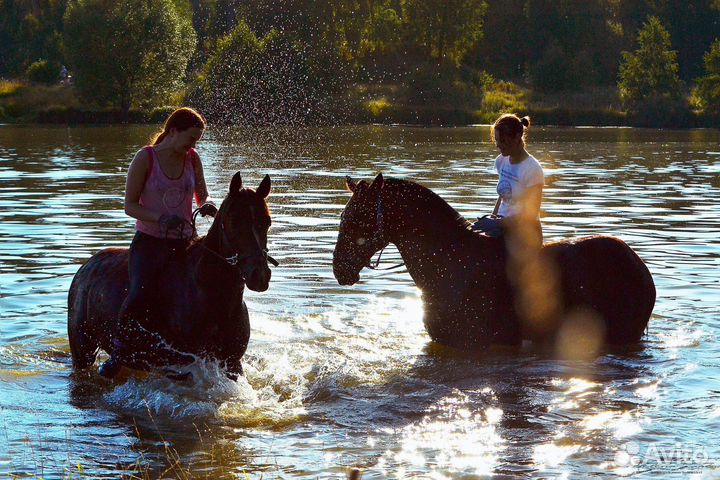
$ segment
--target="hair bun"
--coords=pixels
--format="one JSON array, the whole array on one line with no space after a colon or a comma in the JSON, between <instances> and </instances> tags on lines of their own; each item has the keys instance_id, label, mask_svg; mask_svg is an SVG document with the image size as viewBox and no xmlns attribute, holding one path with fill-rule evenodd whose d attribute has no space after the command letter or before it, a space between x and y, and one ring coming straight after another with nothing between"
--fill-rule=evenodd
<instances>
[{"instance_id":1,"label":"hair bun","mask_svg":"<svg viewBox=\"0 0 720 480\"><path fill-rule=\"evenodd\" d=\"M520 121L523 126L527 128L531 126L530 118L529 116L525 116L521 118Z\"/></svg>"}]
</instances>

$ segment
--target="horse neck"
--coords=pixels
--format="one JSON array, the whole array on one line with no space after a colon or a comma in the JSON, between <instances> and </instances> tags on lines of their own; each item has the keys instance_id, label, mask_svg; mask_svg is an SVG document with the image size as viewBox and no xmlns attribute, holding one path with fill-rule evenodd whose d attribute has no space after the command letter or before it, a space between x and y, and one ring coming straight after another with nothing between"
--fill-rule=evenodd
<instances>
[{"instance_id":1,"label":"horse neck","mask_svg":"<svg viewBox=\"0 0 720 480\"><path fill-rule=\"evenodd\" d=\"M395 184L389 183L382 189L383 220L387 240L396 245L411 275L418 282L423 275L420 269L429 268L433 269L446 260L439 252L447 252L460 243L468 241L476 242L478 237L469 230L469 223L442 199L428 189L415 185L400 183Z\"/></svg>"},{"instance_id":2,"label":"horse neck","mask_svg":"<svg viewBox=\"0 0 720 480\"><path fill-rule=\"evenodd\" d=\"M244 283L240 277L238 269L228 264L221 249L222 241L222 231L220 227L220 215L218 215L213 223L206 236L198 240L196 247L196 263L195 268L200 286L219 293L233 291L237 294L238 289L241 300Z\"/></svg>"}]
</instances>

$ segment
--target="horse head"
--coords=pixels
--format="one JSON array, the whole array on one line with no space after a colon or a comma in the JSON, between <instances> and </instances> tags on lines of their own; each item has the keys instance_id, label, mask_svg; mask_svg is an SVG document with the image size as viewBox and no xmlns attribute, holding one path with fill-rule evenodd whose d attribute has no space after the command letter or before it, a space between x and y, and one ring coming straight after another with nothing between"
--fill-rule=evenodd
<instances>
[{"instance_id":1,"label":"horse head","mask_svg":"<svg viewBox=\"0 0 720 480\"><path fill-rule=\"evenodd\" d=\"M382 174L378 174L370 185L365 181L355 182L350 177L346 177L346 184L352 195L342 214L338 237L333 256L333 270L335 277L341 285L351 285L359 281L359 273L364 267L368 266L374 254L388 245L389 241L386 236L383 220L383 202L381 194L383 189L384 181Z\"/></svg>"},{"instance_id":2,"label":"horse head","mask_svg":"<svg viewBox=\"0 0 720 480\"><path fill-rule=\"evenodd\" d=\"M230 263L238 268L248 288L260 292L267 290L271 276L271 271L268 265L267 233L271 223L270 215L266 200L271 188L270 176L266 175L256 190L249 188L243 188L241 175L238 171L233 177L230 185L228 194L222 204L216 217L213 227L218 223L219 249L219 254Z\"/></svg>"}]
</instances>

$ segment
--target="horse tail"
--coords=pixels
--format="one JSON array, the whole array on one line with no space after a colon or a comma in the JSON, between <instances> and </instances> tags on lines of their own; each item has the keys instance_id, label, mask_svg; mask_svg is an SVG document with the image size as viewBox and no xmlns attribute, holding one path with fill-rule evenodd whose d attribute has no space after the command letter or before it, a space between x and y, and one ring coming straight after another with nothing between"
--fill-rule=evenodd
<instances>
[{"instance_id":1,"label":"horse tail","mask_svg":"<svg viewBox=\"0 0 720 480\"><path fill-rule=\"evenodd\" d=\"M87 263L76 274L70 286L68 297L68 335L72 359L73 369L86 369L94 364L99 346L99 342L92 337L92 329L89 323L89 312L88 291L89 285L85 273Z\"/></svg>"}]
</instances>

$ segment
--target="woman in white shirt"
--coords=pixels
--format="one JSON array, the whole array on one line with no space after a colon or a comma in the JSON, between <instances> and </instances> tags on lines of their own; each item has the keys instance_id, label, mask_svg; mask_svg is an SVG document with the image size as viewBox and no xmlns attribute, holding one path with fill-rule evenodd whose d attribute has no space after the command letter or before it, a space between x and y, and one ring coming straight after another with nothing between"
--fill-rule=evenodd
<instances>
[{"instance_id":1,"label":"woman in white shirt","mask_svg":"<svg viewBox=\"0 0 720 480\"><path fill-rule=\"evenodd\" d=\"M525 135L531 123L528 116L521 118L513 114L502 114L491 127L491 137L500 151L500 155L495 159L495 166L499 176L497 188L498 196L492 215L482 217L472 227L492 237L499 237L506 235L529 246L538 246L542 244L542 232L539 216L544 180L543 170L538 160L526 151Z\"/></svg>"}]
</instances>

